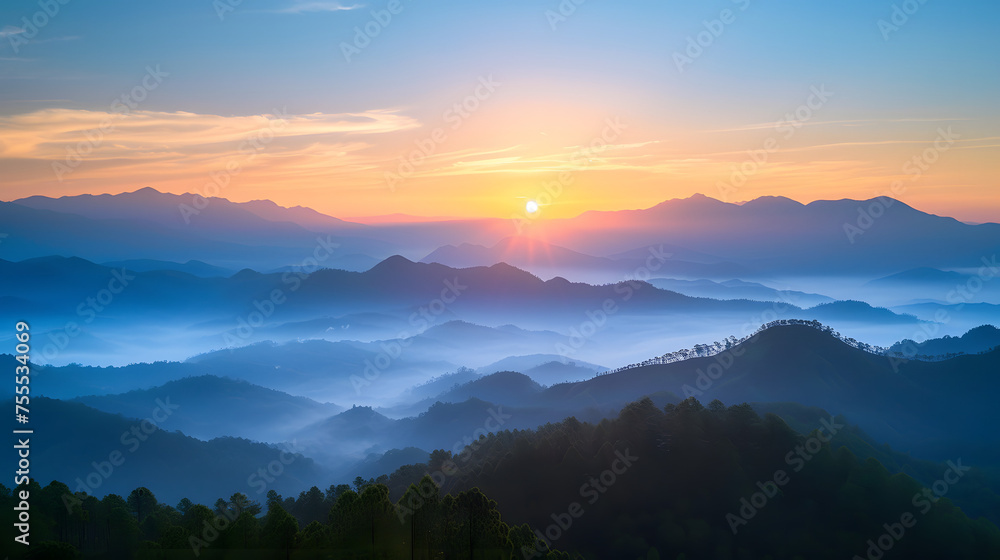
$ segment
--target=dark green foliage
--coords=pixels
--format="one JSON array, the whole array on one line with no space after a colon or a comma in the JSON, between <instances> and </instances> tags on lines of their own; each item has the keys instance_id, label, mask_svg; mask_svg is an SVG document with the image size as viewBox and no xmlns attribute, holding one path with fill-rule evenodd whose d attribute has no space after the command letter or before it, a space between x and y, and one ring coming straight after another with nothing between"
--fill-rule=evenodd
<instances>
[{"instance_id":1,"label":"dark green foliage","mask_svg":"<svg viewBox=\"0 0 1000 560\"><path fill-rule=\"evenodd\" d=\"M692 398L660 410L647 398L624 407L618 418L593 425L570 419L533 430L495 433L482 438L459 469L445 479L442 490L454 493L475 488L498 499L503 518L529 522L524 531L515 527L508 538L530 538L534 530L544 533L576 502L583 512L567 529L553 530L552 546L591 558L845 559L867 556L868 539L876 540L887 531L882 525L898 523L903 513L911 512L917 521L883 558L1000 558L1000 530L987 519L972 520L948 498L961 496L968 510L998 515L996 498L978 468L963 475L925 514L913 498L944 475L947 465L926 462L920 466L921 484L906 474L891 475L878 460L855 457L846 447L823 445L799 463L787 457L817 433L802 436L773 414L758 415L748 404L726 407L716 400L705 407ZM781 469L789 481L733 533L727 514L740 515L741 499L749 499ZM620 453L637 459L609 484L600 484L600 475L613 467ZM402 469L389 477L395 494L406 480ZM837 441L856 442L856 429L845 427ZM604 491L593 492L595 479Z\"/></svg>"},{"instance_id":2,"label":"dark green foliage","mask_svg":"<svg viewBox=\"0 0 1000 560\"><path fill-rule=\"evenodd\" d=\"M496 503L475 489L442 498L429 477L397 503L392 503L387 485L373 481L362 481L360 494L345 485L334 487L325 495L315 486L295 499L282 500L277 494L268 494L268 510L261 516L261 506L238 492L228 500L220 498L211 508L182 499L183 511L159 503L147 488L135 489L127 500L112 494L99 501L83 494L73 495L64 484L56 482L43 489L32 481L28 487L41 507L32 510L32 547L13 551L12 559L32 558L201 559L246 558L250 559L331 558L345 559L450 558L473 560L508 560L521 557L518 546L535 546L535 539L526 525L513 531L502 521ZM0 485L0 506L9 512L14 504L10 491ZM301 517L314 517L324 514L303 526ZM291 513L281 504L289 504Z\"/></svg>"},{"instance_id":3,"label":"dark green foliage","mask_svg":"<svg viewBox=\"0 0 1000 560\"><path fill-rule=\"evenodd\" d=\"M1000 530L985 518L973 520L951 502L953 496L989 517L996 513L996 495L987 490L984 474L976 469L962 475L939 501L918 501L927 484L944 475L945 465L920 464L917 481L907 474L893 474L876 458L851 452L872 449L880 459L899 461L898 453L871 447L846 426L833 442L848 441L849 446L814 445L800 464L789 460L820 431L803 436L771 412L762 417L746 404L727 407L717 400L706 407L692 398L661 409L647 398L624 407L618 418L591 425L572 418L534 430L500 432L483 437L461 455L439 450L430 454L428 464L407 466L383 477L303 491L295 499L268 492L264 507L239 492L208 507L182 500L177 509L159 502L148 488L137 488L126 499L112 493L98 500L55 482L42 489L33 481L27 486L34 498L31 553L46 558L195 558L212 560L225 558L452 559L472 560L557 559L781 559L838 560L867 556L868 540L876 541L907 512L916 520L883 556L885 560L937 558L967 559L1000 558ZM788 477L753 514L744 518L740 507L780 472ZM0 485L0 511L12 511L13 494ZM809 426L814 412L798 409L796 422ZM14 550L12 558L26 558L24 550Z\"/></svg>"}]
</instances>

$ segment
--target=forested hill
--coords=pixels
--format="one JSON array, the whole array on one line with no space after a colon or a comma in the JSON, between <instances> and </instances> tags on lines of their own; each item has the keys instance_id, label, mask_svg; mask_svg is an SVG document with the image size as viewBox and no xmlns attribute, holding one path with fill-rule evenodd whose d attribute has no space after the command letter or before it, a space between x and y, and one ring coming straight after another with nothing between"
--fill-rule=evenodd
<instances>
[{"instance_id":1,"label":"forested hill","mask_svg":"<svg viewBox=\"0 0 1000 560\"><path fill-rule=\"evenodd\" d=\"M469 558L509 560L517 558L576 558L836 560L871 557L884 544L897 559L979 559L1000 557L1000 529L986 518L971 519L949 499L950 493L977 496L976 510L1000 513L1000 499L983 485L983 474L956 459L940 466L939 478L925 487L906 475L891 475L876 459L861 460L844 447L833 449L825 442L845 428L840 419L824 418L808 436L797 433L776 415L758 416L748 404L727 407L715 400L706 408L692 398L660 409L647 398L624 407L618 418L593 425L572 418L534 430L505 432L484 436L460 456L435 450L429 464L410 465L376 481L355 480L355 487L331 486L325 494L315 487L291 499L272 491L263 505L237 493L206 508L183 499L176 507L158 503L150 490L141 487L126 498L111 494L100 501L79 493L69 497L70 510L60 506L71 490L57 481L42 490L34 482L28 490L48 504L36 514L37 538L65 543L45 545L46 558L73 557L74 546L101 557L189 558L196 548L201 558L250 557L242 550L262 548L258 558ZM0 506L10 517L14 499L0 487ZM206 532L207 523L220 527Z\"/></svg>"},{"instance_id":2,"label":"forested hill","mask_svg":"<svg viewBox=\"0 0 1000 560\"><path fill-rule=\"evenodd\" d=\"M527 521L535 530L551 531L553 547L581 553L587 558L644 558L654 548L660 558L752 558L838 560L867 556L868 540L876 540L904 518L916 524L892 541L894 558L1000 558L1000 529L987 518L972 520L949 499L960 496L968 510L1000 520L1000 498L990 489L986 474L959 459L920 466L923 484L904 474L893 475L876 459L856 456L845 447L832 448L822 441L841 431L856 432L834 417L822 417L805 437L772 413L761 417L746 404L727 407L715 400L706 408L693 398L660 410L649 398L627 405L618 418L594 425L570 419L535 430L497 433L479 439L475 449L457 457L441 450L433 453L427 468L452 491L475 487L496 498L503 517ZM405 467L389 477L393 495L400 494L420 469ZM575 511L570 528L552 529ZM898 459L886 447L884 457ZM943 492L940 498L924 486Z\"/></svg>"}]
</instances>

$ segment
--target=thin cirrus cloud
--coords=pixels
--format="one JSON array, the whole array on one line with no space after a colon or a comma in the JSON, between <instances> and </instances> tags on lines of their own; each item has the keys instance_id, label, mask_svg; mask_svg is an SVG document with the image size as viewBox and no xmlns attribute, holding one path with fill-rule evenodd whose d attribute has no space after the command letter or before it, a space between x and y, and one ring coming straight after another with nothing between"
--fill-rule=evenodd
<instances>
[{"instance_id":1,"label":"thin cirrus cloud","mask_svg":"<svg viewBox=\"0 0 1000 560\"><path fill-rule=\"evenodd\" d=\"M139 179L167 187L223 169L236 162L242 170L241 176L275 184L287 184L314 179L370 170L376 157L370 154L377 142L365 140L374 136L404 132L421 126L418 121L393 110L375 110L362 113L229 116L183 112L134 111L127 116L99 111L68 109L46 109L27 113L0 117L0 164L8 170L11 189L30 194L39 185L51 184L55 181L84 184L97 180L107 188ZM58 164L64 171L58 178L53 171ZM100 132L102 121L107 128Z\"/></svg>"},{"instance_id":2,"label":"thin cirrus cloud","mask_svg":"<svg viewBox=\"0 0 1000 560\"><path fill-rule=\"evenodd\" d=\"M626 158L626 153L660 142L657 140L627 144L609 144L597 151L585 146L566 146L560 152L532 153L531 149L521 146L510 147L498 150L488 150L476 153L466 151L456 152L454 156L446 153L428 159L440 165L429 165L427 169L416 174L426 176L446 176L503 173L511 174L524 173L543 173L585 170L589 171L619 169L623 167L614 162L620 158ZM497 153L508 153L512 151L521 152L496 158Z\"/></svg>"},{"instance_id":3,"label":"thin cirrus cloud","mask_svg":"<svg viewBox=\"0 0 1000 560\"><path fill-rule=\"evenodd\" d=\"M22 43L29 42L35 44L57 42L74 41L83 38L79 35L69 35L59 36L42 39L11 39L11 37L15 37L26 33L26 29L21 27L6 25L0 29L0 39L8 39L13 44L19 41Z\"/></svg>"},{"instance_id":4,"label":"thin cirrus cloud","mask_svg":"<svg viewBox=\"0 0 1000 560\"><path fill-rule=\"evenodd\" d=\"M360 4L344 5L339 2L321 1L297 1L288 6L273 11L279 13L296 14L322 12L329 12L348 11L364 7Z\"/></svg>"},{"instance_id":5,"label":"thin cirrus cloud","mask_svg":"<svg viewBox=\"0 0 1000 560\"><path fill-rule=\"evenodd\" d=\"M893 123L915 123L938 122L952 122L973 120L968 118L907 118L905 119L862 119L819 121L795 121L796 128L804 126L878 126ZM705 130L704 132L739 132L771 129L783 125L787 126L787 121L757 123L748 125L729 128Z\"/></svg>"},{"instance_id":6,"label":"thin cirrus cloud","mask_svg":"<svg viewBox=\"0 0 1000 560\"><path fill-rule=\"evenodd\" d=\"M23 34L25 31L25 29L15 26L7 25L0 29L0 38L7 38L16 35Z\"/></svg>"},{"instance_id":7,"label":"thin cirrus cloud","mask_svg":"<svg viewBox=\"0 0 1000 560\"><path fill-rule=\"evenodd\" d=\"M182 112L134 111L127 116L117 113L70 109L46 109L27 113L0 117L0 158L58 159L82 143L89 144L85 147L89 160L105 157L126 157L135 153L176 152L183 153L211 151L219 146L231 148L256 134L262 137L290 140L301 137L339 136L388 133L408 130L420 126L418 121L390 110L378 110L359 113L328 114L228 116ZM101 132L102 122L106 128Z\"/></svg>"}]
</instances>

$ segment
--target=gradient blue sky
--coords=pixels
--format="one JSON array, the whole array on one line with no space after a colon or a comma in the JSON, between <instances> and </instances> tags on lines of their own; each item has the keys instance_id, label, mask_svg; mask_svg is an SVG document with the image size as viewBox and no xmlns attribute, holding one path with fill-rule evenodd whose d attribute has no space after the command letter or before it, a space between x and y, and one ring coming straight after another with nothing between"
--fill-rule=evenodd
<instances>
[{"instance_id":1,"label":"gradient blue sky","mask_svg":"<svg viewBox=\"0 0 1000 560\"><path fill-rule=\"evenodd\" d=\"M935 140L938 128L952 126L962 139L918 180L908 181L903 199L921 209L971 220L1000 221L996 179L1000 130L1000 3L928 0L886 41L877 23L892 16L894 2L848 0L840 2L613 2L587 0L553 30L545 11L558 11L560 2L469 2L402 0L403 11L349 64L340 50L388 1L350 3L244 0L220 21L212 0L148 2L70 0L33 39L13 50L22 20L40 10L38 2L7 0L0 8L0 159L7 171L4 198L133 190L146 185L173 192L196 191L213 168L222 168L241 138L261 125L238 119L284 108L293 116L315 115L300 133L294 126L230 184L223 196L239 201L267 197L285 205L304 204L341 216L391 213L505 216L560 171L570 171L577 179L552 205L551 215L570 215L589 208L634 208L699 191L715 197L732 170L774 133L771 125L806 101L811 87L825 84L836 95L731 197L736 201L775 193L806 202L821 198L871 198L902 177L901 166ZM134 137L132 123L122 124L70 175L57 182L50 167L92 125L52 123L58 119L97 123L113 99L137 86L151 65L171 74L137 109L175 143L159 145ZM492 75L502 86L395 190L386 188L385 174L419 141L444 124L441 112L473 92L479 77ZM725 9L732 9L736 20L681 73L671 58ZM620 118L628 130L583 168L568 163L573 153L600 134L607 118ZM203 128L174 127L178 111L204 116ZM197 139L222 121L228 135L209 145ZM381 123L362 133L343 129L345 118ZM40 139L32 150L13 150L27 135Z\"/></svg>"}]
</instances>

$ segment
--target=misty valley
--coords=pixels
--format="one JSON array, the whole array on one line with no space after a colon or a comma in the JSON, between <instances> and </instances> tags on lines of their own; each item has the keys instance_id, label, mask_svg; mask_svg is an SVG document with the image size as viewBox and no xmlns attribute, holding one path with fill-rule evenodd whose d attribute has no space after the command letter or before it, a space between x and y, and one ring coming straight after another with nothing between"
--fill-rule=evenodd
<instances>
[{"instance_id":1,"label":"misty valley","mask_svg":"<svg viewBox=\"0 0 1000 560\"><path fill-rule=\"evenodd\" d=\"M599 212L541 223L532 235L511 235L498 220L349 223L307 209L213 198L196 217L177 213L189 198L148 189L116 195L24 199L0 204L6 236L0 250L3 345L19 350L0 356L4 368L24 374L17 385L32 431L14 434L14 449L30 447L30 469L0 492L4 517L34 543L28 552L7 546L14 558L528 558L727 559L1000 557L1000 440L992 426L1000 385L999 224L972 225L920 212L896 200L859 238L844 233L860 209L885 201L820 201L805 205L772 196L737 205L698 195L639 211Z\"/></svg>"}]
</instances>

